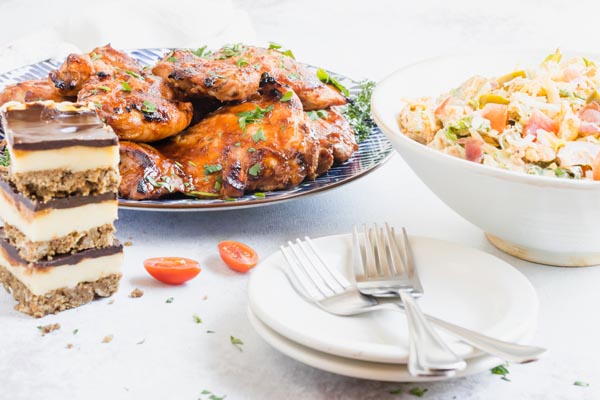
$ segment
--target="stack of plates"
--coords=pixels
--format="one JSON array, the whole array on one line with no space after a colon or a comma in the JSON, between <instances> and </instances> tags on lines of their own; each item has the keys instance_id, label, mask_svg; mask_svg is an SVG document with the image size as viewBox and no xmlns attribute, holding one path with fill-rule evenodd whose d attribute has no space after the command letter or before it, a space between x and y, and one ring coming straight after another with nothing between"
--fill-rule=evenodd
<instances>
[{"instance_id":1,"label":"stack of plates","mask_svg":"<svg viewBox=\"0 0 600 400\"><path fill-rule=\"evenodd\" d=\"M263 261L253 273L249 283L249 319L260 336L278 350L292 358L316 368L347 376L384 381L409 382L432 380L441 378L416 378L409 375L406 366L408 351L406 321L402 312L382 311L349 317L334 316L307 302L294 290L283 271L286 262L278 251ZM487 253L457 244L429 238L412 236L410 240L425 292L419 302L426 313L473 330L504 340L525 343L532 338L536 327L538 304L536 292L527 279L511 265ZM352 254L350 234L320 238L313 241L327 263L350 277ZM498 365L500 360L484 355L439 330L455 352L466 359L468 367L455 376L475 374Z\"/></svg>"}]
</instances>

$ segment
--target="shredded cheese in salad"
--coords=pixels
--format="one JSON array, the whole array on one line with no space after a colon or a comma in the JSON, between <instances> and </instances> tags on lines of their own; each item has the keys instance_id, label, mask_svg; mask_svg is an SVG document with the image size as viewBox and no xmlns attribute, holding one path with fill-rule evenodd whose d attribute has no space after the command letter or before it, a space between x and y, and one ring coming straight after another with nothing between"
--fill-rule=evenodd
<instances>
[{"instance_id":1,"label":"shredded cheese in salad","mask_svg":"<svg viewBox=\"0 0 600 400\"><path fill-rule=\"evenodd\" d=\"M409 137L439 151L477 163L531 174L576 179L600 180L600 70L595 63L583 57L564 59L559 50L546 58L536 69L516 70L498 78L473 77L457 88L437 98L424 98L409 100L397 119L401 130Z\"/></svg>"}]
</instances>

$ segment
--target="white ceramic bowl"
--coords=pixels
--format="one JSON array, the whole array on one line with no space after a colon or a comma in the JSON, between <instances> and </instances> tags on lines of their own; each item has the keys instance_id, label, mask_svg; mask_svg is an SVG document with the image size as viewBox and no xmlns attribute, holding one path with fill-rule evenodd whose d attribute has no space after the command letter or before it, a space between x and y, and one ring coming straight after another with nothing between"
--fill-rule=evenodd
<instances>
[{"instance_id":1,"label":"white ceramic bowl","mask_svg":"<svg viewBox=\"0 0 600 400\"><path fill-rule=\"evenodd\" d=\"M418 143L403 134L397 125L397 117L404 104L403 99L440 94L459 85L473 75L498 76L517 68L537 65L547 54L536 52L487 55L466 55L442 57L421 62L398 70L377 85L372 98L372 112L376 122L393 143L395 148L424 183L444 202L467 220L484 230L489 240L500 249L514 256L539 263L561 266L582 266L600 264L600 182L563 179L530 175L482 165L447 155Z\"/></svg>"}]
</instances>

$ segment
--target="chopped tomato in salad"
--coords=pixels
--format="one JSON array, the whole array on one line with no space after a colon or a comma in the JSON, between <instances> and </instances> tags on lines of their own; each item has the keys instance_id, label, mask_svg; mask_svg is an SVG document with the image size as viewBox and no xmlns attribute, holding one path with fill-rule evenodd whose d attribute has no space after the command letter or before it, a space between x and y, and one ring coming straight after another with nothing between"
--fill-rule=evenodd
<instances>
[{"instance_id":1,"label":"chopped tomato in salad","mask_svg":"<svg viewBox=\"0 0 600 400\"><path fill-rule=\"evenodd\" d=\"M436 98L428 97L408 100L398 116L398 123L402 131L412 139L442 152L477 163L531 174L576 179L600 180L600 68L593 62L583 57L566 58L557 50L536 67L530 69L510 71L503 76L492 78L477 76L471 78L455 89Z\"/></svg>"}]
</instances>

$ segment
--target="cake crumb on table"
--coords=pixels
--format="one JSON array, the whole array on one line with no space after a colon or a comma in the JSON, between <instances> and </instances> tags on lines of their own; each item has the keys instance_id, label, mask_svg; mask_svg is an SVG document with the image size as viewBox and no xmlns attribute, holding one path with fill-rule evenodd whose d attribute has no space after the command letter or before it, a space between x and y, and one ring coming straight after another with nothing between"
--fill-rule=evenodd
<instances>
[{"instance_id":1,"label":"cake crumb on table","mask_svg":"<svg viewBox=\"0 0 600 400\"><path fill-rule=\"evenodd\" d=\"M114 337L115 336L111 334L106 336L105 336L102 341L102 343L108 343L112 342L112 341Z\"/></svg>"},{"instance_id":2,"label":"cake crumb on table","mask_svg":"<svg viewBox=\"0 0 600 400\"><path fill-rule=\"evenodd\" d=\"M73 344L69 343L66 345L66 349L71 349L73 348Z\"/></svg>"},{"instance_id":3,"label":"cake crumb on table","mask_svg":"<svg viewBox=\"0 0 600 400\"><path fill-rule=\"evenodd\" d=\"M140 288L136 288L130 293L129 297L132 298L138 298L143 296L144 294L143 290L139 289Z\"/></svg>"},{"instance_id":4,"label":"cake crumb on table","mask_svg":"<svg viewBox=\"0 0 600 400\"><path fill-rule=\"evenodd\" d=\"M132 246L133 244L133 242L131 241L125 241L123 244L123 245L129 247L127 246Z\"/></svg>"},{"instance_id":5,"label":"cake crumb on table","mask_svg":"<svg viewBox=\"0 0 600 400\"><path fill-rule=\"evenodd\" d=\"M56 324L51 324L43 326L39 326L37 327L40 331L42 336L44 336L49 333L56 330L60 329L61 327L59 323L54 323Z\"/></svg>"}]
</instances>

